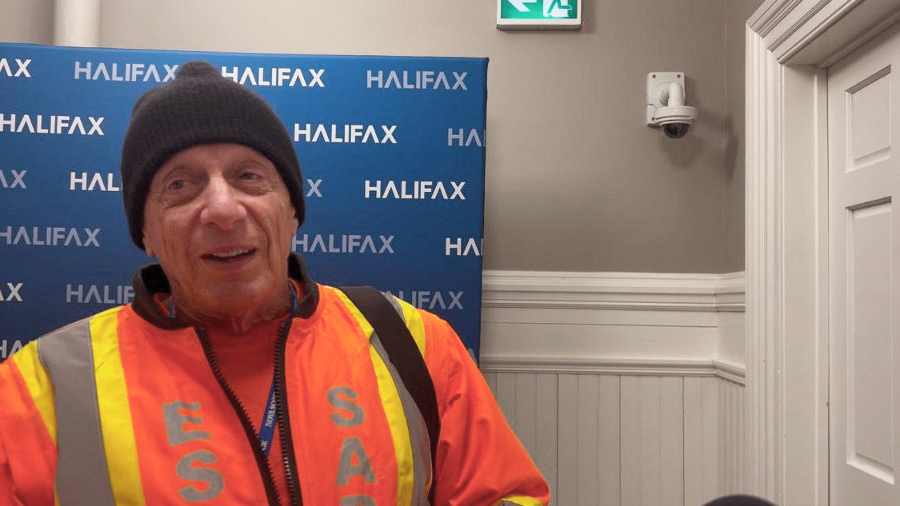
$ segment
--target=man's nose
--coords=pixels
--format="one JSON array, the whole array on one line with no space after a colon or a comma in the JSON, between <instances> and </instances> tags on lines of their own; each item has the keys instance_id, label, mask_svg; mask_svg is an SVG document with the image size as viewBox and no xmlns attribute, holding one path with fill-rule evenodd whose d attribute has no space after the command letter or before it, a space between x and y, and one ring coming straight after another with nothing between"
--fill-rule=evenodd
<instances>
[{"instance_id":1,"label":"man's nose","mask_svg":"<svg viewBox=\"0 0 900 506\"><path fill-rule=\"evenodd\" d=\"M246 218L247 211L240 199L239 193L224 177L212 177L204 190L203 201L203 206L200 217L202 223L215 225L225 230L231 229L236 223Z\"/></svg>"}]
</instances>

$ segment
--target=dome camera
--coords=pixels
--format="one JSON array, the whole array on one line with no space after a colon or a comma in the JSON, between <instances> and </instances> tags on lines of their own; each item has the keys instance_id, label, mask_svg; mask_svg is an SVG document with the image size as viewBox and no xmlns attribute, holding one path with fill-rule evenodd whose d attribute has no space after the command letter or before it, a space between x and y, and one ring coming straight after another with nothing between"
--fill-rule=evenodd
<instances>
[{"instance_id":1,"label":"dome camera","mask_svg":"<svg viewBox=\"0 0 900 506\"><path fill-rule=\"evenodd\" d=\"M688 131L690 127L690 123L672 123L670 124L662 125L663 132L670 138L679 138L684 136Z\"/></svg>"},{"instance_id":2,"label":"dome camera","mask_svg":"<svg viewBox=\"0 0 900 506\"><path fill-rule=\"evenodd\" d=\"M696 109L692 107L682 106L671 106L658 108L653 118L656 125L660 126L668 138L678 138L682 137L688 132L693 121L696 117Z\"/></svg>"},{"instance_id":3,"label":"dome camera","mask_svg":"<svg viewBox=\"0 0 900 506\"><path fill-rule=\"evenodd\" d=\"M684 74L679 72L655 72L648 74L647 89L646 123L650 126L661 128L668 138L680 138L686 135L697 116L696 108L684 105Z\"/></svg>"}]
</instances>

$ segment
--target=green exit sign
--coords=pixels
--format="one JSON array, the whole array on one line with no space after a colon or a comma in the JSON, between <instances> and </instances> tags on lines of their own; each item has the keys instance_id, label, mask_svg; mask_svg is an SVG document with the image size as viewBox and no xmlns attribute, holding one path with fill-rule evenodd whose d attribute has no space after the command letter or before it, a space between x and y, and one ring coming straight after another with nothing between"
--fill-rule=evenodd
<instances>
[{"instance_id":1,"label":"green exit sign","mask_svg":"<svg viewBox=\"0 0 900 506\"><path fill-rule=\"evenodd\" d=\"M498 0L498 10L497 27L502 30L519 29L544 29L548 28L571 29L579 29L582 23L581 0Z\"/></svg>"}]
</instances>

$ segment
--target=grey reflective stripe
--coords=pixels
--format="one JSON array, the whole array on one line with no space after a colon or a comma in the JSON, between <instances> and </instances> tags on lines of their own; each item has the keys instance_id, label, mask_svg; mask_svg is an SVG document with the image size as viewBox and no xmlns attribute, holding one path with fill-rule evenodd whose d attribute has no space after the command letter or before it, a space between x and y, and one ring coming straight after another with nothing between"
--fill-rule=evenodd
<instances>
[{"instance_id":1,"label":"grey reflective stripe","mask_svg":"<svg viewBox=\"0 0 900 506\"><path fill-rule=\"evenodd\" d=\"M413 468L414 476L412 506L427 506L432 467L430 441L428 431L423 417L416 403L402 381L396 368L389 360L381 342L376 333L373 333L371 340L372 344L387 367L397 388L407 422L413 456ZM387 298L398 312L403 319L402 307L393 296L387 295Z\"/></svg>"},{"instance_id":2,"label":"grey reflective stripe","mask_svg":"<svg viewBox=\"0 0 900 506\"><path fill-rule=\"evenodd\" d=\"M83 319L42 337L38 342L38 354L53 383L57 426L58 460L56 487L61 506L81 505L102 506L114 504L104 449L97 397L89 319Z\"/></svg>"},{"instance_id":3,"label":"grey reflective stripe","mask_svg":"<svg viewBox=\"0 0 900 506\"><path fill-rule=\"evenodd\" d=\"M401 304L397 298L388 293L383 292L385 297L391 304L398 313L401 318L405 321L404 315Z\"/></svg>"},{"instance_id":4,"label":"grey reflective stripe","mask_svg":"<svg viewBox=\"0 0 900 506\"><path fill-rule=\"evenodd\" d=\"M373 334L372 343L381 358L386 365L397 388L407 423L413 457L413 466L414 476L412 504L416 506L427 505L428 487L430 483L428 479L432 468L431 457L430 440L424 420L414 400L406 388L394 366L388 359L386 352L377 335Z\"/></svg>"}]
</instances>

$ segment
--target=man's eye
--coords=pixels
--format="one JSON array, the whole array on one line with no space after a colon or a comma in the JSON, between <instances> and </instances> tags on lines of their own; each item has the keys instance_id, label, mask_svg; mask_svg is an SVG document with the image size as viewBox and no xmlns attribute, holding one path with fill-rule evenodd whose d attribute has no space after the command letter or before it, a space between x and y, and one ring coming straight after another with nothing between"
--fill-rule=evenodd
<instances>
[{"instance_id":1,"label":"man's eye","mask_svg":"<svg viewBox=\"0 0 900 506\"><path fill-rule=\"evenodd\" d=\"M177 179L179 180L174 180L168 183L167 189L170 190L179 190L184 188L186 184L186 181L181 179Z\"/></svg>"},{"instance_id":2,"label":"man's eye","mask_svg":"<svg viewBox=\"0 0 900 506\"><path fill-rule=\"evenodd\" d=\"M255 172L251 171L244 171L246 172L241 172L239 176L241 180L246 180L251 181L259 179L261 176Z\"/></svg>"}]
</instances>

